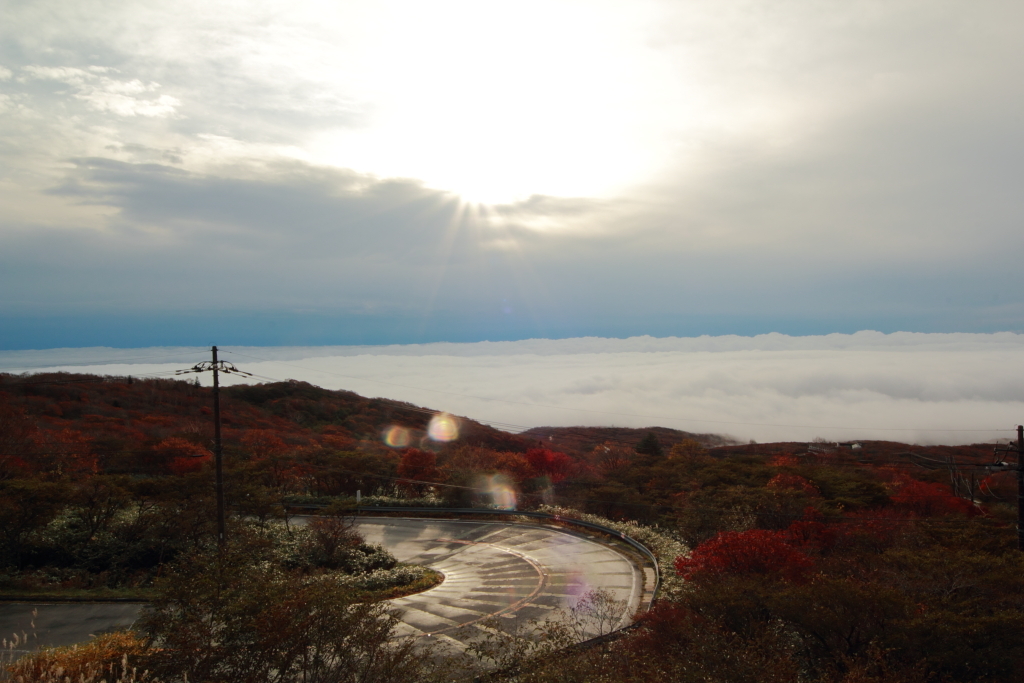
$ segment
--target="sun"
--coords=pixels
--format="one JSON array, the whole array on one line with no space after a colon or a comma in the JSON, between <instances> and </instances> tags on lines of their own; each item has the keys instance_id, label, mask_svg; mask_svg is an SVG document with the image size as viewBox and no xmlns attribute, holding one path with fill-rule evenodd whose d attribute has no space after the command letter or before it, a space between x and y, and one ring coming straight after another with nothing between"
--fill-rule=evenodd
<instances>
[{"instance_id":1,"label":"sun","mask_svg":"<svg viewBox=\"0 0 1024 683\"><path fill-rule=\"evenodd\" d=\"M506 204L534 195L569 196L605 196L649 173L657 161L645 133L650 122L641 52L621 28L619 15L588 10L586 3L418 3L401 4L404 20L382 35L382 41L367 46L356 62L367 70L360 78L371 90L364 98L373 104L366 125L317 132L307 147L315 161L384 177L416 178L432 188L453 192L469 203Z\"/></svg>"}]
</instances>

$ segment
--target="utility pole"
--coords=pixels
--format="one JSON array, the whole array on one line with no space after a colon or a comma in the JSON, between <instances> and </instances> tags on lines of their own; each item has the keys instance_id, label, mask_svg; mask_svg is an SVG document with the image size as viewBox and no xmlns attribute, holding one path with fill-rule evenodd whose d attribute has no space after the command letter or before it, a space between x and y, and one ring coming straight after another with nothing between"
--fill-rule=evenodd
<instances>
[{"instance_id":1,"label":"utility pole","mask_svg":"<svg viewBox=\"0 0 1024 683\"><path fill-rule=\"evenodd\" d=\"M1017 429L1017 472L1018 494L1018 544L1019 550L1024 551L1024 426L1018 424Z\"/></svg>"},{"instance_id":2,"label":"utility pole","mask_svg":"<svg viewBox=\"0 0 1024 683\"><path fill-rule=\"evenodd\" d=\"M252 374L237 370L233 364L218 359L218 346L212 346L212 361L200 363L187 370L178 370L176 374L200 373L209 371L213 372L214 434L214 445L218 530L218 546L222 551L226 541L225 503L224 499L220 405L219 392L219 372L248 376Z\"/></svg>"},{"instance_id":3,"label":"utility pole","mask_svg":"<svg viewBox=\"0 0 1024 683\"><path fill-rule=\"evenodd\" d=\"M1011 445L995 448L996 453L1005 452L1015 452L1017 456L1016 464L1015 468L1017 476L1018 492L1017 508L1018 516L1018 547L1020 551L1024 552L1024 425L1017 425L1017 441L1015 446ZM1004 467L1009 467L1009 463L996 463Z\"/></svg>"}]
</instances>

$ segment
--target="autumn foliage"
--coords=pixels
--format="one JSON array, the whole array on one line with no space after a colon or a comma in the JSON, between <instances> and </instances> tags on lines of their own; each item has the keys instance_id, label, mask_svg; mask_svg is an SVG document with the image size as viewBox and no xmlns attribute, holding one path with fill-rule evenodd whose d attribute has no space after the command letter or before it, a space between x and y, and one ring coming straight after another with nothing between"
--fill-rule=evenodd
<instances>
[{"instance_id":1,"label":"autumn foliage","mask_svg":"<svg viewBox=\"0 0 1024 683\"><path fill-rule=\"evenodd\" d=\"M398 475L403 478L398 483L411 492L415 492L420 495L424 492L428 482L438 482L441 477L441 472L437 466L437 458L434 453L414 448L409 448L403 453L397 469Z\"/></svg>"},{"instance_id":2,"label":"autumn foliage","mask_svg":"<svg viewBox=\"0 0 1024 683\"><path fill-rule=\"evenodd\" d=\"M542 448L531 448L526 453L526 458L530 466L538 476L545 476L553 483L558 483L566 479L573 470L574 462L567 454Z\"/></svg>"},{"instance_id":3,"label":"autumn foliage","mask_svg":"<svg viewBox=\"0 0 1024 683\"><path fill-rule=\"evenodd\" d=\"M954 496L948 485L915 480L908 477L902 477L899 483L899 487L892 497L893 504L898 508L922 517L928 517L958 514L974 515L978 512L977 508L968 501Z\"/></svg>"},{"instance_id":4,"label":"autumn foliage","mask_svg":"<svg viewBox=\"0 0 1024 683\"><path fill-rule=\"evenodd\" d=\"M547 435L510 435L464 419L457 442L432 442L426 429L430 411L292 381L222 390L224 474L229 515L261 524L300 506L332 503L345 510L356 493L402 504L427 494L452 507L487 504L485 481L511 491L521 510L551 503L614 519L656 526L693 551L673 560L678 575L665 577L659 606L616 644L549 660L551 677L524 676L523 681L791 681L814 683L888 683L916 681L1012 681L1024 651L1024 560L1016 548L1015 477L1008 471L973 480L992 455L991 445L949 447L865 442L855 451L843 444L723 444L662 430L656 435L668 452L639 446L645 430L564 428ZM213 539L212 433L209 390L184 382L55 374L35 377L0 376L0 572L7 587L82 590L145 588L170 565ZM337 520L312 524L319 568L341 564L353 548ZM919 468L908 453L934 463L963 462L964 471ZM393 427L409 437L392 443L380 437Z\"/></svg>"},{"instance_id":5,"label":"autumn foliage","mask_svg":"<svg viewBox=\"0 0 1024 683\"><path fill-rule=\"evenodd\" d=\"M777 475L767 482L767 488L784 490L786 489L800 491L811 496L815 496L819 495L819 491L805 478L799 475L782 473Z\"/></svg>"},{"instance_id":6,"label":"autumn foliage","mask_svg":"<svg viewBox=\"0 0 1024 683\"><path fill-rule=\"evenodd\" d=\"M167 460L170 472L179 476L201 470L206 463L210 461L212 454L208 449L203 446L179 437L171 437L162 440L153 450Z\"/></svg>"},{"instance_id":7,"label":"autumn foliage","mask_svg":"<svg viewBox=\"0 0 1024 683\"><path fill-rule=\"evenodd\" d=\"M754 529L742 532L723 532L698 547L687 557L680 557L675 560L675 567L678 573L688 580L724 574L756 575L776 575L791 580L802 580L813 567L813 560L796 547L786 532Z\"/></svg>"}]
</instances>

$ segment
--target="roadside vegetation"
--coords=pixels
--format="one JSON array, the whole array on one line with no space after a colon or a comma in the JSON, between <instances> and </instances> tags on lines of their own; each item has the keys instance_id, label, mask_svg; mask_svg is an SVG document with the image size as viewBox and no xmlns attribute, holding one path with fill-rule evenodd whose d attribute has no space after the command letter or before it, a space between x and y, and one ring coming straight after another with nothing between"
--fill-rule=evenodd
<instances>
[{"instance_id":1,"label":"roadside vegetation","mask_svg":"<svg viewBox=\"0 0 1024 683\"><path fill-rule=\"evenodd\" d=\"M448 680L473 675L465 660L443 651L420 657L407 641L392 640L395 622L378 599L427 587L438 578L399 564L383 549L363 543L344 519L359 492L361 506L510 506L597 518L644 543L658 555L664 579L661 599L629 632L590 648L571 647L565 630L494 634L475 659L501 671L495 681L798 681L812 683L1019 681L1024 654L1024 554L1016 549L1014 475L979 467L992 459L992 446L920 447L885 442L739 445L701 434L664 444L654 433L632 441L598 440L581 428L561 445L554 432L543 443L462 420L459 438L444 444L425 438L429 411L292 382L224 390L226 494L231 513L228 549L216 552L208 390L184 382L63 375L25 377L0 376L0 597L134 598L154 605L139 632L101 639L83 649L46 653L17 665L25 681L47 680L43 674L85 659L112 675L197 680ZM307 526L295 525L291 515L327 504L329 512ZM305 623L302 638L284 624Z\"/></svg>"}]
</instances>

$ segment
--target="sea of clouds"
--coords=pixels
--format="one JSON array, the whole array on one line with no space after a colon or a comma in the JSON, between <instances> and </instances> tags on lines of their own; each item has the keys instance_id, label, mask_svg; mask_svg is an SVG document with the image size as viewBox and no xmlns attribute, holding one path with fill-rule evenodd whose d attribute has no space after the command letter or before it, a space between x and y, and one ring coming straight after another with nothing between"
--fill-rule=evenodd
<instances>
[{"instance_id":1,"label":"sea of clouds","mask_svg":"<svg viewBox=\"0 0 1024 683\"><path fill-rule=\"evenodd\" d=\"M308 347L221 347L220 357L255 375L251 380L229 375L224 383L295 379L332 389L346 389L368 396L396 399L477 419L513 431L535 426L662 426L696 432L714 432L745 441L881 439L916 443L976 443L1011 437L1015 425L1024 421L1024 334L861 333L794 337L779 334L682 338L635 337L624 339L588 338L382 346ZM211 357L208 347L122 349L92 348L0 352L0 371L14 373L60 370L114 375L167 376Z\"/></svg>"}]
</instances>

